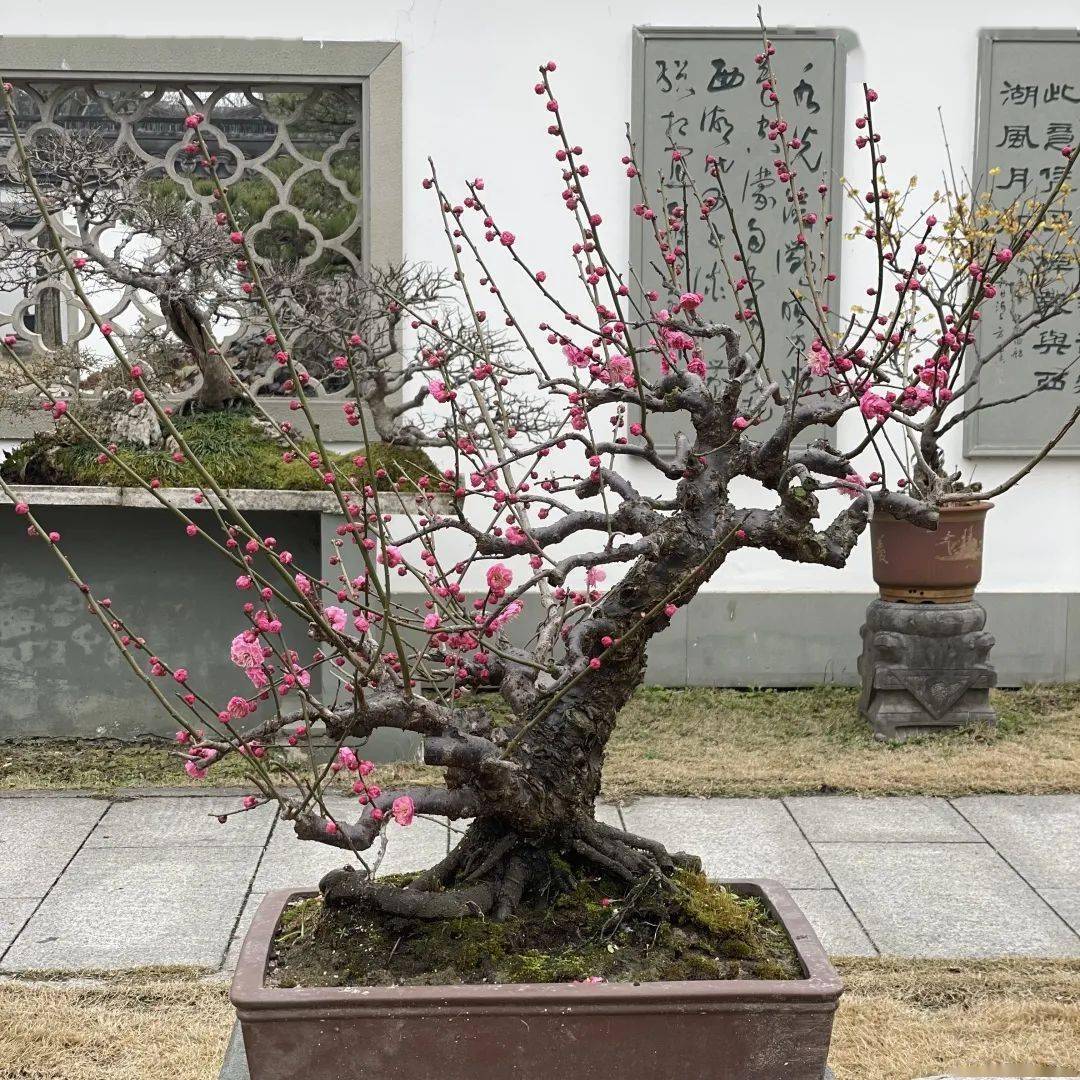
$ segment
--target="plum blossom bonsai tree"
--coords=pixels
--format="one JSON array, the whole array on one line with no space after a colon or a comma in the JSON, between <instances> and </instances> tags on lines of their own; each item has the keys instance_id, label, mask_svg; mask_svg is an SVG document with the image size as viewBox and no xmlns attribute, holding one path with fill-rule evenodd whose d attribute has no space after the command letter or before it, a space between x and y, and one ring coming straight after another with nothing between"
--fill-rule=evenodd
<instances>
[{"instance_id":1,"label":"plum blossom bonsai tree","mask_svg":"<svg viewBox=\"0 0 1080 1080\"><path fill-rule=\"evenodd\" d=\"M266 342L289 377L294 411L308 420L316 449L302 452L297 427L280 426L289 454L305 453L342 515L329 567L307 566L254 526L186 445L167 404L93 308L78 261L60 236L21 139L15 136L23 180L49 228L55 255L110 348L132 396L145 400L199 475L210 524L174 505L161 488L144 484L195 542L206 542L234 569L238 622L222 641L247 685L226 703L205 698L182 657L167 657L68 561L61 536L2 480L35 543L46 543L137 677L175 721L186 770L200 779L228 756L243 756L253 787L238 813L273 800L301 838L340 849L349 864L320 883L326 901L358 903L416 919L511 915L527 896L554 897L565 883L563 854L628 884L673 887L673 871L697 860L596 820L605 749L622 709L643 681L648 644L736 552L755 548L798 563L843 567L875 511L933 528L939 491L952 489L934 448L951 388L966 389L959 372L979 304L1025 249L1041 218L1025 218L1005 245L982 235L963 282L930 287L931 219L914 233L901 229L883 181L869 114L856 124L872 153L872 240L880 255L872 308L834 330L821 291L830 269L816 254L811 192L830 180L796 170L772 64L773 47L765 38L757 76L775 108L769 131L805 258L805 291L798 295L819 335L804 363L785 384L772 377L752 289L738 267L738 226L724 203L687 192L695 213L658 208L630 145L622 163L667 279L664 291L643 292L608 258L602 215L590 199L585 152L573 142L552 89L553 62L541 66L536 87L555 149L572 236L565 289L528 263L526 249L475 179L456 200L433 166L424 181L445 232L458 307L451 316L418 303L387 278L378 285L384 310L424 341L408 404L439 409L432 440L443 443L442 471L390 477L393 489L336 470L312 420L305 381L284 341L264 268L235 217L225 183L214 193L218 227L237 255L233 271L264 312ZM417 814L472 821L444 860L402 884L375 877L391 820L407 827ZM381 727L422 736L424 762L445 769L441 785L382 789L362 746ZM700 226L728 253L732 325L708 322L685 279L688 233ZM362 370L366 337L340 312L334 361L353 386L344 408L361 439L373 438ZM884 465L866 481L855 471L858 458L884 460L891 431L906 437L919 469L890 487ZM525 326L498 280L508 271L523 274L551 312L535 333ZM555 427L542 435L523 427L512 392L548 406ZM657 418L676 412L688 417L672 455L661 453L653 433ZM830 433L849 412L865 421L850 447L840 448ZM197 111L188 118L187 139L208 167L211 159ZM41 396L61 425L82 423L41 385ZM355 796L355 814L335 816L326 796L341 791ZM910 312L914 297L929 303L940 323L930 331ZM499 322L518 349L511 360L485 330ZM909 370L905 357L929 338L934 359ZM500 695L509 718L497 722L481 703L487 692ZM762 489L764 506L744 505L735 495L750 481ZM781 419L766 429L758 422L769 402L780 406ZM899 284L896 306L885 307L886 281ZM317 753L316 738L335 748L329 760ZM948 230L940 247L956 262ZM236 387L258 411L260 398Z\"/></svg>"}]
</instances>

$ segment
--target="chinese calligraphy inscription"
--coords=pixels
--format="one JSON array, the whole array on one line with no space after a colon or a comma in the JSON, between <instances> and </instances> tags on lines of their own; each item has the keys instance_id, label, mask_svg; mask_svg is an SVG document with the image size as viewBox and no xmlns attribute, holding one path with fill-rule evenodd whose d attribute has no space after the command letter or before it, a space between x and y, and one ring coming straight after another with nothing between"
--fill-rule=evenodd
<instances>
[{"instance_id":1,"label":"chinese calligraphy inscription","mask_svg":"<svg viewBox=\"0 0 1080 1080\"><path fill-rule=\"evenodd\" d=\"M756 80L754 57L761 47L760 33L753 30L671 30L643 28L636 31L633 137L649 197L657 208L681 202L688 175L700 195L730 200L747 254L747 271L754 284L764 324L767 357L774 378L788 379L804 358L814 335L793 290L805 296L803 257L795 238L800 230L772 164L777 148L766 136L773 111ZM771 35L777 46L776 62L786 119L799 130L798 169L801 182L813 190L823 177L837 202L843 99L844 51L836 33L826 31L778 31ZM705 320L731 322L737 307L713 240L704 229L691 236L686 288L705 297L699 313ZM643 289L662 289L661 273L636 217L632 222L631 247L634 272ZM652 432L659 443L670 443L675 431L686 425L677 417L653 418L651 428L668 419L670 430ZM840 235L835 228L829 232L827 258L832 269L838 271ZM709 173L707 154L718 162L719 180Z\"/></svg>"},{"instance_id":2,"label":"chinese calligraphy inscription","mask_svg":"<svg viewBox=\"0 0 1080 1080\"><path fill-rule=\"evenodd\" d=\"M1004 208L1016 201L1044 200L1052 193L1067 163L1061 152L1080 138L1080 40L1074 31L984 31L980 42L979 117L976 144L976 177L997 208ZM982 410L968 419L965 432L965 453L977 456L1021 456L1034 452L1080 402L1080 308L1075 302L1023 338L1009 342L1013 327L1033 312L1056 304L1078 288L1076 255L1062 250L1046 268L1040 279L1023 287L1001 288L993 304L985 306L978 339L980 354L1001 350L985 369L978 394L986 400L1012 399L1035 389L1040 391L1004 408ZM1053 453L1080 456L1080 430L1072 429ZM1080 213L1080 193L1074 190L1056 213Z\"/></svg>"}]
</instances>

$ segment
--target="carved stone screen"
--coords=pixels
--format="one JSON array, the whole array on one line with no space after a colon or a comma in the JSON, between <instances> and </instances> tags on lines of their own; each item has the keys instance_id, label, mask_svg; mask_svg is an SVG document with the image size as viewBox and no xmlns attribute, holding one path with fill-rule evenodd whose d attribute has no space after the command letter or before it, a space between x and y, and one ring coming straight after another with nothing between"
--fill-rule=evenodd
<instances>
[{"instance_id":1,"label":"carved stone screen","mask_svg":"<svg viewBox=\"0 0 1080 1080\"><path fill-rule=\"evenodd\" d=\"M1018 199L1045 198L1060 177L1065 162L1060 150L1080 139L1080 38L1075 31L987 31L980 38L975 176L976 189L988 191L996 208L1005 208ZM1059 314L1011 344L986 365L978 395L984 401L1010 399L1039 386L1043 390L1018 402L974 413L965 423L965 453L972 456L1025 456L1041 448L1080 402L1080 311L1074 302L1066 313ZM977 346L986 353L1006 340L1014 323L1057 294L1075 291L1078 274L1074 256L1060 256L1060 267L1050 267L1039 290L1001 289L992 303L984 306ZM1080 456L1080 431L1075 426L1052 453L1065 456ZM1074 190L1065 203L1074 216L1080 209L1080 175L1069 177Z\"/></svg>"},{"instance_id":2,"label":"carved stone screen","mask_svg":"<svg viewBox=\"0 0 1080 1080\"><path fill-rule=\"evenodd\" d=\"M724 187L743 235L765 325L766 353L773 379L789 377L814 336L791 292L803 279L802 255L794 240L798 230L773 166L777 148L765 135L773 112L758 83L754 57L762 50L757 29L674 29L645 27L635 30L632 134L650 200L662 186L666 204L682 197L681 169L690 170L699 194L721 198L718 182L706 171L706 154L719 159ZM781 88L784 116L801 141L797 165L800 181L815 198L821 177L829 186L827 211L837 215L828 231L826 257L834 273L839 259L842 144L845 52L839 31L785 29L769 33L776 46L774 65ZM704 229L696 230L690 213L690 286L706 298L698 313L707 320L732 323L734 309L722 267ZM655 250L638 217L631 215L631 262L644 290L660 286ZM675 430L689 430L685 414L652 418L649 426L657 443L670 447ZM673 161L672 146L679 148L681 161Z\"/></svg>"},{"instance_id":3,"label":"carved stone screen","mask_svg":"<svg viewBox=\"0 0 1080 1080\"><path fill-rule=\"evenodd\" d=\"M301 271L359 274L364 262L365 119L361 80L349 83L220 80L16 78L12 79L18 124L28 147L49 147L49 136L62 136L41 154L84 155L87 182L109 184L108 176L122 176L113 205L103 196L92 216L81 216L60 203L54 218L73 253L101 252L100 258L90 255L87 287L97 308L133 354L144 355L149 342L168 349L166 323L157 300L135 284L120 284L107 273L92 274L93 268L113 259L132 269L155 270L161 251L138 209L138 198L178 202L191 214L213 220L215 183L197 155L185 152L185 117L195 111L205 114L204 135L217 160L218 176L260 260ZM14 335L18 352L57 353L60 364L71 361L68 376L55 372L57 383L83 395L95 393L95 370L110 361L106 345L78 304L57 259L35 257L32 248L49 248L44 223L23 185L6 116L0 119L0 164L9 166L0 179L0 335ZM239 292L201 297L213 307L215 335L256 393L278 395L272 351L253 324L263 314ZM329 398L345 390L342 375L315 369L304 361L313 377L312 394ZM224 290L221 280L194 267L186 280L191 288Z\"/></svg>"}]
</instances>

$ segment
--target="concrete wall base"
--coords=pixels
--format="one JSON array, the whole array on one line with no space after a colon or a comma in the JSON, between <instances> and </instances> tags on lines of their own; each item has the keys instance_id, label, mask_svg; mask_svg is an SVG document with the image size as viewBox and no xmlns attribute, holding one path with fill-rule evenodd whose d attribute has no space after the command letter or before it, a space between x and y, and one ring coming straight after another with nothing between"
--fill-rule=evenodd
<instances>
[{"instance_id":1,"label":"concrete wall base","mask_svg":"<svg viewBox=\"0 0 1080 1080\"><path fill-rule=\"evenodd\" d=\"M32 736L127 739L150 734L171 734L173 725L128 669L43 544L28 542L20 518L0 513L0 739ZM62 533L65 549L98 596L110 595L151 647L175 666L188 666L212 701L243 691L245 681L228 659L228 641L241 629L231 568L210 550L186 537L172 516L148 507L103 502L108 489L88 489L81 504L56 502L48 508L47 522ZM676 614L669 629L648 644L647 683L660 686L781 687L858 684L859 628L873 593L763 593L705 592ZM1080 593L985 593L979 597L996 640L994 654L999 686L1080 680ZM258 493L261 499L246 509L264 535L273 535L307 567L324 563L337 518L300 493L280 509L272 509L272 493ZM370 749L382 759L410 757L416 752L408 737L387 731L382 745ZM529 605L512 630L528 627L536 612ZM303 641L306 628L294 626L288 636Z\"/></svg>"}]
</instances>

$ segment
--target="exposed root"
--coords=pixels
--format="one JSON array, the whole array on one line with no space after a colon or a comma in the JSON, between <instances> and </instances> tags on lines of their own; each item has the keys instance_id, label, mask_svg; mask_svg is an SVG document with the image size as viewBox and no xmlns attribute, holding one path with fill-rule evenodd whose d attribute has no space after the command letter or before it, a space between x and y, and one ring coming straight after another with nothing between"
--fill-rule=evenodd
<instances>
[{"instance_id":1,"label":"exposed root","mask_svg":"<svg viewBox=\"0 0 1080 1080\"><path fill-rule=\"evenodd\" d=\"M510 830L495 820L477 819L460 842L442 861L402 885L372 879L365 870L350 866L325 875L319 887L328 905L368 904L390 915L421 919L452 919L479 915L502 921L519 911L526 900L549 902L553 896L573 890L581 878L599 874L616 877L633 889L652 881L663 889L678 868L700 871L700 859L681 853L671 854L658 842L626 832L584 817L558 839L544 843Z\"/></svg>"},{"instance_id":2,"label":"exposed root","mask_svg":"<svg viewBox=\"0 0 1080 1080\"><path fill-rule=\"evenodd\" d=\"M525 857L515 855L508 859L505 872L500 885L492 915L496 921L503 921L518 909L527 885L536 872L535 864Z\"/></svg>"},{"instance_id":3,"label":"exposed root","mask_svg":"<svg viewBox=\"0 0 1080 1080\"><path fill-rule=\"evenodd\" d=\"M493 840L489 839L478 823L439 863L417 875L404 887L419 891L428 891L446 888L453 882L463 884L484 877L506 858L519 841L515 834L505 833Z\"/></svg>"},{"instance_id":4,"label":"exposed root","mask_svg":"<svg viewBox=\"0 0 1080 1080\"><path fill-rule=\"evenodd\" d=\"M513 834L507 834L495 842L487 853L478 861L474 858L466 871L462 876L461 881L466 882L480 878L487 874L505 860L519 843L519 838Z\"/></svg>"},{"instance_id":5,"label":"exposed root","mask_svg":"<svg viewBox=\"0 0 1080 1080\"><path fill-rule=\"evenodd\" d=\"M679 868L697 872L701 872L702 866L700 857L684 852L669 852L660 842L616 828L600 821L592 820L586 822L581 828L586 838L591 841L595 838L602 838L618 844L651 854L665 871Z\"/></svg>"},{"instance_id":6,"label":"exposed root","mask_svg":"<svg viewBox=\"0 0 1080 1080\"><path fill-rule=\"evenodd\" d=\"M349 867L327 873L320 882L319 887L327 904L359 903L372 905L385 913L407 918L428 919L450 919L489 914L496 902L497 888L495 881L485 881L472 886L441 892L413 890L372 880L365 872Z\"/></svg>"},{"instance_id":7,"label":"exposed root","mask_svg":"<svg viewBox=\"0 0 1080 1080\"><path fill-rule=\"evenodd\" d=\"M628 865L628 860L621 860L610 855L582 839L576 839L573 843L573 849L590 862L630 883L634 883L639 876L636 868Z\"/></svg>"},{"instance_id":8,"label":"exposed root","mask_svg":"<svg viewBox=\"0 0 1080 1080\"><path fill-rule=\"evenodd\" d=\"M457 872L467 854L464 848L464 844L457 844L438 864L416 875L405 887L417 891L430 891L444 889Z\"/></svg>"}]
</instances>

